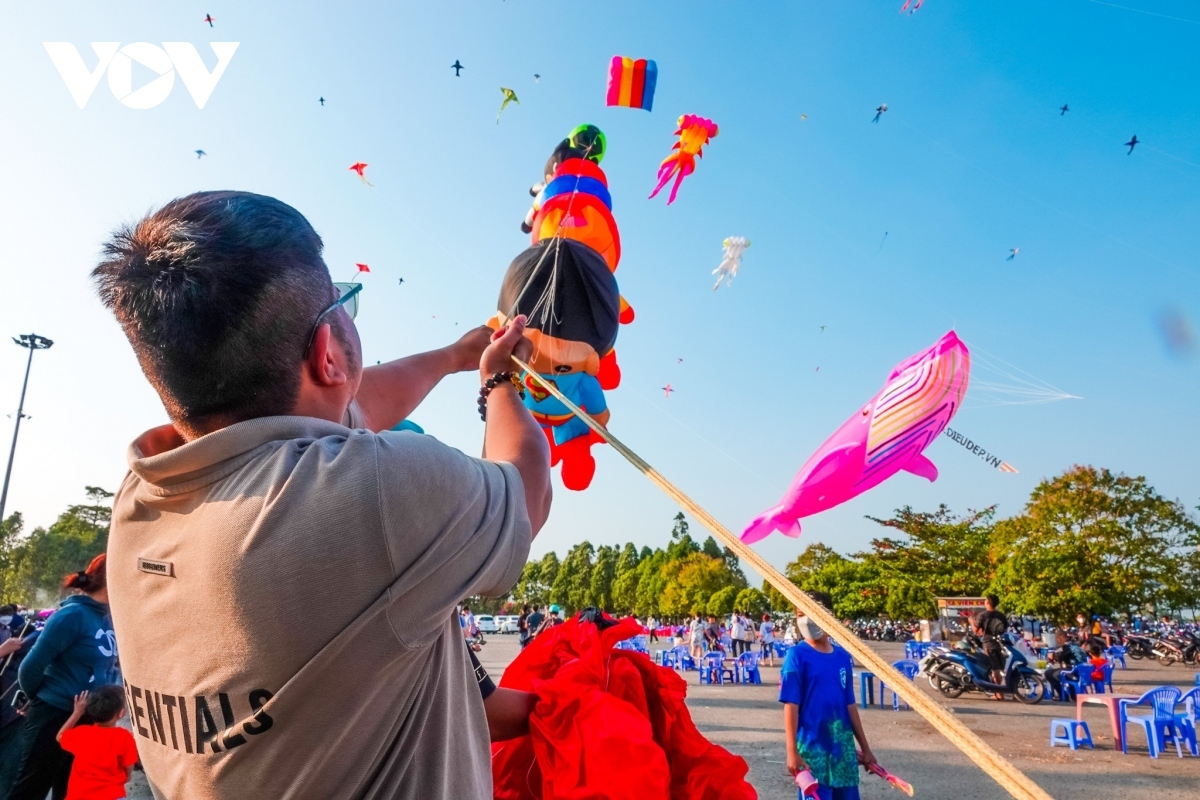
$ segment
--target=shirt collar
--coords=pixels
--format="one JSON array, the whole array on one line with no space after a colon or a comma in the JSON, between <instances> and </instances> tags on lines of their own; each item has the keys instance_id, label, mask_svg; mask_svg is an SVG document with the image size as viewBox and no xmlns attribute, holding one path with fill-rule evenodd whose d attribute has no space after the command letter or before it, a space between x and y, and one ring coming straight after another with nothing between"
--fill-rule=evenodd
<instances>
[{"instance_id":1,"label":"shirt collar","mask_svg":"<svg viewBox=\"0 0 1200 800\"><path fill-rule=\"evenodd\" d=\"M173 494L185 492L227 476L245 464L259 447L276 441L313 440L329 436L348 436L351 432L349 428L337 423L310 417L292 416L274 416L257 418L234 424L186 443L173 425L160 426L147 431L132 442L128 449L127 458L130 470L159 494Z\"/></svg>"}]
</instances>

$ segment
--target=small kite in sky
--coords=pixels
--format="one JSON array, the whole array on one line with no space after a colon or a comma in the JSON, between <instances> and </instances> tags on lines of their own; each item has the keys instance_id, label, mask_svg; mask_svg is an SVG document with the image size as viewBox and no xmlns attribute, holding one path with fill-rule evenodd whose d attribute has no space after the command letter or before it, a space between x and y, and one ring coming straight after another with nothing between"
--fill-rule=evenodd
<instances>
[{"instance_id":1,"label":"small kite in sky","mask_svg":"<svg viewBox=\"0 0 1200 800\"><path fill-rule=\"evenodd\" d=\"M879 119L881 118L882 114L887 112L888 108L887 104L884 103L875 109L876 114L872 121L874 123L878 123Z\"/></svg>"},{"instance_id":2,"label":"small kite in sky","mask_svg":"<svg viewBox=\"0 0 1200 800\"><path fill-rule=\"evenodd\" d=\"M670 383L668 383L662 388L664 392L664 397L669 399L670 394L675 391L672 387Z\"/></svg>"},{"instance_id":3,"label":"small kite in sky","mask_svg":"<svg viewBox=\"0 0 1200 800\"><path fill-rule=\"evenodd\" d=\"M357 272L355 276L357 278L358 274L365 273L363 272L370 273L370 269L368 265L363 263L356 263L355 265L357 268Z\"/></svg>"},{"instance_id":4,"label":"small kite in sky","mask_svg":"<svg viewBox=\"0 0 1200 800\"><path fill-rule=\"evenodd\" d=\"M207 153L201 149L198 149L194 151L197 155L198 160L202 157L206 155L207 155Z\"/></svg>"},{"instance_id":5,"label":"small kite in sky","mask_svg":"<svg viewBox=\"0 0 1200 800\"><path fill-rule=\"evenodd\" d=\"M1069 111L1069 107L1068 104L1065 104L1061 107L1060 112L1060 116L1064 115Z\"/></svg>"},{"instance_id":6,"label":"small kite in sky","mask_svg":"<svg viewBox=\"0 0 1200 800\"><path fill-rule=\"evenodd\" d=\"M1015 247L1010 249L1010 255L1006 259L1006 261L1010 261L1014 260L1019 253L1020 249L1019 247Z\"/></svg>"},{"instance_id":7,"label":"small kite in sky","mask_svg":"<svg viewBox=\"0 0 1200 800\"><path fill-rule=\"evenodd\" d=\"M455 76L460 78L460 71L464 68L459 61L460 60L456 60L450 67L455 70Z\"/></svg>"},{"instance_id":8,"label":"small kite in sky","mask_svg":"<svg viewBox=\"0 0 1200 800\"><path fill-rule=\"evenodd\" d=\"M820 328L820 332L824 332L827 326L825 325L821 325Z\"/></svg>"},{"instance_id":9,"label":"small kite in sky","mask_svg":"<svg viewBox=\"0 0 1200 800\"><path fill-rule=\"evenodd\" d=\"M501 90L504 96L501 106L496 118L496 123L499 123L501 114L510 102L514 102L519 104L519 100L513 90L505 87L501 87Z\"/></svg>"},{"instance_id":10,"label":"small kite in sky","mask_svg":"<svg viewBox=\"0 0 1200 800\"><path fill-rule=\"evenodd\" d=\"M1130 141L1126 142L1123 146L1129 147L1127 154L1128 155L1132 154L1133 150L1139 142L1139 140L1135 134Z\"/></svg>"},{"instance_id":11,"label":"small kite in sky","mask_svg":"<svg viewBox=\"0 0 1200 800\"><path fill-rule=\"evenodd\" d=\"M535 83L539 83L540 81L540 74L534 73Z\"/></svg>"},{"instance_id":12,"label":"small kite in sky","mask_svg":"<svg viewBox=\"0 0 1200 800\"><path fill-rule=\"evenodd\" d=\"M675 200L681 181L694 171L697 158L702 157L702 147L718 134L719 128L712 120L695 115L688 114L680 117L677 122L678 127L675 133L679 136L679 141L672 146L673 152L662 161L658 173L659 181L649 198L654 198L666 185L672 176L676 177L667 201L668 206Z\"/></svg>"},{"instance_id":13,"label":"small kite in sky","mask_svg":"<svg viewBox=\"0 0 1200 800\"><path fill-rule=\"evenodd\" d=\"M683 362L683 358L679 357L681 358L677 358L677 364L682 364Z\"/></svg>"},{"instance_id":14,"label":"small kite in sky","mask_svg":"<svg viewBox=\"0 0 1200 800\"><path fill-rule=\"evenodd\" d=\"M713 291L717 290L723 279L729 286L736 276L740 267L740 262L745 249L752 244L746 237L734 236L723 240L724 251L722 260L712 274L717 275L717 279L713 287Z\"/></svg>"},{"instance_id":15,"label":"small kite in sky","mask_svg":"<svg viewBox=\"0 0 1200 800\"><path fill-rule=\"evenodd\" d=\"M319 102L322 107L325 105L325 101L323 97L324 96L320 97L319 98Z\"/></svg>"},{"instance_id":16,"label":"small kite in sky","mask_svg":"<svg viewBox=\"0 0 1200 800\"><path fill-rule=\"evenodd\" d=\"M213 24L215 20L210 14L206 14L206 16L203 21L207 22L210 26L210 28L215 26Z\"/></svg>"},{"instance_id":17,"label":"small kite in sky","mask_svg":"<svg viewBox=\"0 0 1200 800\"><path fill-rule=\"evenodd\" d=\"M399 284L397 285L403 285L404 281L404 278L400 277L402 278L399 278Z\"/></svg>"},{"instance_id":18,"label":"small kite in sky","mask_svg":"<svg viewBox=\"0 0 1200 800\"><path fill-rule=\"evenodd\" d=\"M801 121L804 121L808 119L807 114L801 114L800 117Z\"/></svg>"},{"instance_id":19,"label":"small kite in sky","mask_svg":"<svg viewBox=\"0 0 1200 800\"><path fill-rule=\"evenodd\" d=\"M365 176L365 170L368 165L367 163L357 162L349 168L349 170L356 172L362 182L369 186L373 186Z\"/></svg>"},{"instance_id":20,"label":"small kite in sky","mask_svg":"<svg viewBox=\"0 0 1200 800\"><path fill-rule=\"evenodd\" d=\"M909 14L915 13L923 4L923 0L916 0L915 5L912 5L913 0L906 0L903 6L901 7L900 12L909 11ZM910 10L910 5L912 6Z\"/></svg>"}]
</instances>

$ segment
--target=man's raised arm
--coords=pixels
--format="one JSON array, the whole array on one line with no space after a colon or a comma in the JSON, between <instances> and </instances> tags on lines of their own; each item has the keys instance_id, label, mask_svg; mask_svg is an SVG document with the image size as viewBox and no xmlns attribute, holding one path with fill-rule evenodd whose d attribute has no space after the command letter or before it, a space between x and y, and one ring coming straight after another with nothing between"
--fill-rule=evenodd
<instances>
[{"instance_id":1,"label":"man's raised arm","mask_svg":"<svg viewBox=\"0 0 1200 800\"><path fill-rule=\"evenodd\" d=\"M481 355L490 342L493 331L484 325L469 332L457 341L446 347L410 356L363 369L361 382L356 399L362 411L366 428L376 432L389 430L408 417L440 381L449 374L474 370L479 367Z\"/></svg>"}]
</instances>

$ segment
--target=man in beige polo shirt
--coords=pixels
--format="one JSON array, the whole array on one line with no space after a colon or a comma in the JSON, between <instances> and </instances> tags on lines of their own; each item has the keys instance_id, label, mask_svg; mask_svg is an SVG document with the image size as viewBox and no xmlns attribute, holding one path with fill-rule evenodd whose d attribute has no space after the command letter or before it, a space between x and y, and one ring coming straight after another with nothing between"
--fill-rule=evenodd
<instances>
[{"instance_id":1,"label":"man in beige polo shirt","mask_svg":"<svg viewBox=\"0 0 1200 800\"><path fill-rule=\"evenodd\" d=\"M108 554L111 605L132 722L146 773L157 797L182 800L262 798L471 800L492 798L487 721L454 610L464 596L503 593L519 578L532 538L548 516L551 495L546 441L504 374L526 346L522 319L494 338L477 331L448 348L363 370L353 316L356 289L331 284L318 236L299 212L273 198L238 192L208 192L181 198L113 235L94 274L102 301L115 313L173 423L145 432L129 448L130 471L115 500ZM488 386L482 460L467 456L426 435L390 432L446 373L477 368ZM473 415L476 397L461 399Z\"/></svg>"}]
</instances>

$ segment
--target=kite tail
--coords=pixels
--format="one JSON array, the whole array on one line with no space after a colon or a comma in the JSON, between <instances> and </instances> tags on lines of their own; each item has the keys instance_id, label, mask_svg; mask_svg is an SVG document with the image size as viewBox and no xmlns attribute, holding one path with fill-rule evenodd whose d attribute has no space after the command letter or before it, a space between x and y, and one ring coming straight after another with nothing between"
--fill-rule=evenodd
<instances>
[{"instance_id":1,"label":"kite tail","mask_svg":"<svg viewBox=\"0 0 1200 800\"><path fill-rule=\"evenodd\" d=\"M675 171L679 166L676 160L669 157L660 167L659 174L659 181L649 197L651 199L655 197L666 185Z\"/></svg>"},{"instance_id":2,"label":"kite tail","mask_svg":"<svg viewBox=\"0 0 1200 800\"><path fill-rule=\"evenodd\" d=\"M677 172L676 177L666 204L669 205L674 202L680 186L684 178L691 174L694 170L694 162L684 162Z\"/></svg>"},{"instance_id":3,"label":"kite tail","mask_svg":"<svg viewBox=\"0 0 1200 800\"><path fill-rule=\"evenodd\" d=\"M778 531L792 538L799 538L801 527L799 521L789 517L783 505L779 505L763 513L750 522L739 538L745 543L751 544L765 538L773 532Z\"/></svg>"}]
</instances>

